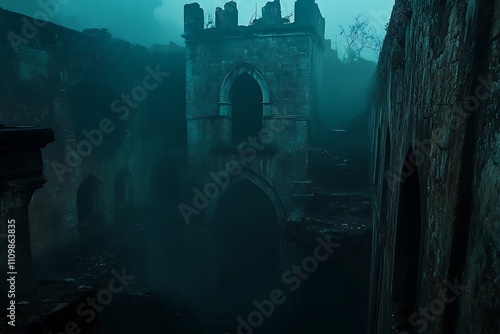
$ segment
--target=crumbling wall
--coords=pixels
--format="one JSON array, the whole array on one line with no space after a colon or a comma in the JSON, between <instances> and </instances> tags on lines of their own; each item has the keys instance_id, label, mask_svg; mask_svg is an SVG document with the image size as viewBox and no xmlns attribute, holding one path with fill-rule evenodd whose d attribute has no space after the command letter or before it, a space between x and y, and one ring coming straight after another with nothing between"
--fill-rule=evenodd
<instances>
[{"instance_id":1,"label":"crumbling wall","mask_svg":"<svg viewBox=\"0 0 500 334\"><path fill-rule=\"evenodd\" d=\"M149 186L138 187L150 183L149 177L159 160L165 160L166 155L177 154L185 139L183 131L184 117L184 88L173 93L168 91L184 80L184 54L176 56L153 53L143 47L115 39L104 29L94 29L78 32L49 23L44 24L28 17L0 9L0 35L6 37L0 44L0 57L4 66L0 66L0 123L15 126L35 126L55 129L55 141L43 151L45 177L48 181L43 188L36 192L30 206L31 239L35 256L51 253L62 246L75 245L80 238L77 215L77 189L87 175L93 175L102 183L104 191L105 227L109 227L114 221L115 205L113 195L115 177L125 168L133 177L135 202L138 206L147 204L150 199ZM157 136L160 132L169 136Z\"/></svg>"},{"instance_id":2,"label":"crumbling wall","mask_svg":"<svg viewBox=\"0 0 500 334\"><path fill-rule=\"evenodd\" d=\"M198 36L187 36L187 104L188 148L191 164L190 171L194 187L200 187L208 181L200 178L212 171L223 171L227 161L234 160L240 162L242 167L250 169L267 179L280 194L288 194L282 198L288 210L293 205L292 190L293 180L303 180L307 177L306 152L311 120L318 110L317 85L321 78L322 58L322 48L309 31L286 32L281 30L262 32L246 30L252 27L240 27L235 30L222 32L206 30ZM277 153L263 154L247 163L243 155L235 149L225 152L225 158L219 158L211 151L215 148L231 146L231 118L223 113L222 106L231 104L220 100L221 92L227 76L241 66L251 68L261 75L268 89L269 98L263 102L263 128L286 121L283 130L276 131L266 149L277 150Z\"/></svg>"},{"instance_id":3,"label":"crumbling wall","mask_svg":"<svg viewBox=\"0 0 500 334\"><path fill-rule=\"evenodd\" d=\"M500 2L487 0L471 1L414 1L398 0L394 9L379 63L371 113L373 161L374 218L375 234L378 238L379 258L383 265L379 284L372 292L372 296L380 295L372 307L379 306L379 311L371 316L379 322L371 328L370 333L390 333L393 326L397 327L391 297L392 270L400 189L407 176L418 169L420 181L422 224L421 258L418 295L412 326L426 333L493 333L499 330L498 316L500 308L499 287L500 280L499 255L500 242L498 205L499 199L499 121L498 117L499 85L499 26ZM458 289L459 298L447 304L439 300L447 281L465 286L465 291ZM415 159L403 168L410 147L415 151ZM390 149L388 163L384 164L385 147ZM420 307L431 311L426 319L420 312Z\"/></svg>"}]
</instances>

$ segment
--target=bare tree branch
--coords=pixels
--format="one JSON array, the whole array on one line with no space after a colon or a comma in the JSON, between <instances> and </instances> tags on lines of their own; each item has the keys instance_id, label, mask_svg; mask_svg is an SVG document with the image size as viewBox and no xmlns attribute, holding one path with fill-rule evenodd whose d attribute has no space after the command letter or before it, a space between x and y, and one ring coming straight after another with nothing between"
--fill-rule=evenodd
<instances>
[{"instance_id":1,"label":"bare tree branch","mask_svg":"<svg viewBox=\"0 0 500 334\"><path fill-rule=\"evenodd\" d=\"M362 14L358 14L354 19L354 23L347 28L347 29L340 25L341 34L345 40L345 51L343 57L343 62L350 62L362 58L362 53L368 51L372 51L377 57L382 45L382 41L375 31L371 28L369 19Z\"/></svg>"}]
</instances>

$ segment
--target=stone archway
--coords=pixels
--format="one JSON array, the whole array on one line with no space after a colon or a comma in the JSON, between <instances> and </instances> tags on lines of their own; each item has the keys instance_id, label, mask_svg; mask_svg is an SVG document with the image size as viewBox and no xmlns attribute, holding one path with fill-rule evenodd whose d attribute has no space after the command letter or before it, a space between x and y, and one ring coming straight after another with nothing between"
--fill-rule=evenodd
<instances>
[{"instance_id":1,"label":"stone archway","mask_svg":"<svg viewBox=\"0 0 500 334\"><path fill-rule=\"evenodd\" d=\"M212 225L215 221L215 211L219 201L226 191L236 184L244 180L247 180L256 185L269 199L272 203L277 215L279 225L283 225L286 219L286 210L280 195L268 181L250 169L244 168L242 173L236 176L231 177L229 185L223 188L217 198L211 201L208 210L208 222Z\"/></svg>"},{"instance_id":2,"label":"stone archway","mask_svg":"<svg viewBox=\"0 0 500 334\"><path fill-rule=\"evenodd\" d=\"M267 83L263 75L255 68L247 63L243 63L228 73L224 79L221 88L219 98L219 115L229 117L232 115L232 111L231 92L234 84L241 75L246 74L255 80L258 84L262 92L262 110L263 116L270 116L272 103L270 97L270 91Z\"/></svg>"},{"instance_id":3,"label":"stone archway","mask_svg":"<svg viewBox=\"0 0 500 334\"><path fill-rule=\"evenodd\" d=\"M269 190L263 190L262 185L254 182L248 177L243 177L231 183L219 197L213 209L213 217L214 244L216 248L214 253L215 281L215 289L218 293L218 297L242 312L252 305L252 301L270 297L269 293L279 285L279 264L281 244L281 220L283 216L273 202L273 198L268 195Z\"/></svg>"},{"instance_id":4,"label":"stone archway","mask_svg":"<svg viewBox=\"0 0 500 334\"><path fill-rule=\"evenodd\" d=\"M410 316L414 312L418 298L420 275L422 234L423 235L422 227L420 179L418 170L414 163L415 159L414 153L411 148L406 157L401 173L405 181L401 183L396 232L396 237L393 268L392 287L391 295L394 317L393 321L398 324L397 329L403 331L410 331L412 327L409 323Z\"/></svg>"}]
</instances>

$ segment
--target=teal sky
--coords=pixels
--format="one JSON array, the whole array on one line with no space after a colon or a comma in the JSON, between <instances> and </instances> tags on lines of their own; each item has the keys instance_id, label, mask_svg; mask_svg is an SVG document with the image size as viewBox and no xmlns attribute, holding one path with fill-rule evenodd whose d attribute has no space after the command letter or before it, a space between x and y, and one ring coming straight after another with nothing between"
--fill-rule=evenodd
<instances>
[{"instance_id":1,"label":"teal sky","mask_svg":"<svg viewBox=\"0 0 500 334\"><path fill-rule=\"evenodd\" d=\"M131 42L149 46L156 43L165 44L172 40L179 44L183 43L181 36L183 29L183 5L194 1L180 0L165 0L160 7L156 7L159 0L64 0L68 3L60 6L60 10L54 15L50 15L50 21L73 29L80 30L87 28L108 28L114 36ZM342 39L340 33L339 25L347 26L353 22L353 17L360 13L364 14L372 21L373 27L382 37L385 33L384 27L388 20L395 0L352 0L348 1L326 0L316 0L327 22L327 38L332 39L334 45L337 40L338 48L342 48ZM0 0L0 7L32 16L41 10L38 1ZM256 4L260 15L261 9L268 0L236 0L240 13L240 25L247 25L255 11ZM226 0L198 0L206 12L214 13L216 6L223 6ZM295 0L281 0L284 16L293 12Z\"/></svg>"}]
</instances>

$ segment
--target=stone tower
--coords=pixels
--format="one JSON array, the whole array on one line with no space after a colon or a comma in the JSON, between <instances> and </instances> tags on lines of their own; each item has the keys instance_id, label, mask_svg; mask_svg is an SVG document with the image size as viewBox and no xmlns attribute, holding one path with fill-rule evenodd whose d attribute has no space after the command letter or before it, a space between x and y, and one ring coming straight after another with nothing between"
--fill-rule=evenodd
<instances>
[{"instance_id":1,"label":"stone tower","mask_svg":"<svg viewBox=\"0 0 500 334\"><path fill-rule=\"evenodd\" d=\"M189 184L197 191L190 196L195 196L196 216L204 221L213 221L219 199L228 188L242 180L249 180L263 191L274 205L281 225L306 192L300 190L307 182L307 151L312 119L317 112L318 104L317 88L321 80L324 41L325 21L314 0L298 0L295 5L295 22L291 23L281 15L280 1L268 2L262 10L262 18L257 18L248 26L238 26L238 7L233 0L216 10L215 27L205 28L203 9L196 3L185 5L184 12L187 67L186 85L187 111Z\"/></svg>"}]
</instances>

